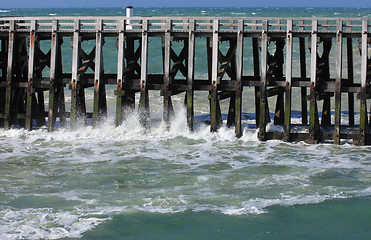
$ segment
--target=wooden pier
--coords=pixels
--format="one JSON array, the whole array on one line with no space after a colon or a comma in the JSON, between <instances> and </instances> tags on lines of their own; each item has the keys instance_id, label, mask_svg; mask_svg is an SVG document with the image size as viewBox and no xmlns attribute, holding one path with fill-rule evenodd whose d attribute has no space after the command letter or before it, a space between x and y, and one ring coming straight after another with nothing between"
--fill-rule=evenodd
<instances>
[{"instance_id":1,"label":"wooden pier","mask_svg":"<svg viewBox=\"0 0 371 240\"><path fill-rule=\"evenodd\" d=\"M210 103L210 131L217 131L222 121L220 100L230 100L228 111L227 125L235 128L236 137L242 135L241 121L243 90L249 87L253 88L256 124L259 129L259 139L266 140L274 138L286 141L301 140L314 143L324 140L331 140L338 145L342 139L352 139L355 144L364 145L371 143L370 129L371 118L366 101L371 98L371 61L370 54L371 18L350 19L318 18L252 18L178 17L61 17L0 17L0 125L7 129L13 126L21 126L30 130L35 126L47 125L49 132L54 130L57 119L63 127L69 118L70 128L76 128L82 119L92 118L93 127L107 114L106 90L108 85L115 85L116 105L116 124L120 126L127 115L127 109L135 109L135 97L139 97L138 110L141 124L146 125L149 118L149 91L159 91L163 97L163 121L169 125L173 113L172 96L184 93L188 126L193 131L194 113L194 91L207 91L209 97L204 99ZM162 74L152 74L148 72L149 41L154 38L162 38ZM195 55L198 51L195 39L205 39L207 52L208 79L196 79ZM117 50L116 60L117 64L116 73L105 73L103 57L105 40L115 38ZM299 90L302 122L292 124L292 91L295 87ZM271 121L268 101L276 101L274 112L274 124L281 125L284 132L267 132L267 124ZM65 45L72 45L72 55L67 57L72 61L72 68L66 72L63 67L62 50ZM93 112L86 112L85 90L94 86ZM348 121L342 121L342 102L346 99ZM66 110L65 91L71 91L71 108ZM85 41L93 42L95 46L90 52L82 46ZM46 51L40 47L45 40L51 43ZM254 70L246 75L245 66L250 66ZM173 49L174 42L182 48L180 52ZM228 48L224 51L220 50L222 44ZM318 106L323 103L321 115ZM355 73L356 68L360 73L358 78ZM49 98L43 99L47 90Z\"/></svg>"}]
</instances>

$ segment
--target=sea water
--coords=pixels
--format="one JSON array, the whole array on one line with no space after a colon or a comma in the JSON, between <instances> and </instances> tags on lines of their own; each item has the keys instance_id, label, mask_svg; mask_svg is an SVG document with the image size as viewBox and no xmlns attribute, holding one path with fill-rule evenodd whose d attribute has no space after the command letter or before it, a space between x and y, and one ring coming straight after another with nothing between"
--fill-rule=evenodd
<instances>
[{"instance_id":1,"label":"sea water","mask_svg":"<svg viewBox=\"0 0 371 240\"><path fill-rule=\"evenodd\" d=\"M262 142L257 139L254 124L253 98L244 92L243 137L235 138L234 130L223 125L218 132L212 133L204 121L208 119L207 95L197 93L195 104L195 132L190 132L187 127L186 111L183 105L184 96L173 97L175 114L169 129L161 122L162 110L162 100L158 92L151 93L151 120L146 129L139 124L137 111L133 111L121 126L115 128L114 119L115 96L112 89L107 88L108 116L101 122L99 127L83 126L76 130L58 128L50 134L45 127L32 131L16 128L6 131L0 129L0 239L242 239L371 239L371 146L359 147L342 140L341 146L325 143L310 145L303 142L286 143L274 140ZM211 8L147 8L133 10L137 16L181 15L190 16L223 16L370 17L371 9L333 9ZM0 16L125 15L125 9L2 9ZM114 72L116 67L115 58L106 57L104 70ZM150 58L151 66L161 66L161 53L158 58ZM92 106L93 91L86 90L88 108ZM293 122L300 122L301 114L293 111ZM70 97L66 88L66 103L70 105ZM207 68L206 64L200 61L200 69ZM280 128L271 124L267 127L276 130ZM67 61L63 68L69 68ZM112 56L117 51L112 48Z\"/></svg>"}]
</instances>

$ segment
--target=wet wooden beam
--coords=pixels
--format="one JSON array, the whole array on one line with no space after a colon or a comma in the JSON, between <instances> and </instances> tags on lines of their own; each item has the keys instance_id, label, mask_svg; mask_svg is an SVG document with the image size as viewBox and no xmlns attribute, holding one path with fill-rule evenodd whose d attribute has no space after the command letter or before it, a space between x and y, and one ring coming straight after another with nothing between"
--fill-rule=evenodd
<instances>
[{"instance_id":1,"label":"wet wooden beam","mask_svg":"<svg viewBox=\"0 0 371 240\"><path fill-rule=\"evenodd\" d=\"M148 20L143 20L143 25L141 43L141 69L140 78L141 76L140 83L140 94L139 109L139 113L140 123L144 126L146 126L150 116L149 115L149 97L147 87L147 82L148 74L147 69L148 71Z\"/></svg>"},{"instance_id":2,"label":"wet wooden beam","mask_svg":"<svg viewBox=\"0 0 371 240\"><path fill-rule=\"evenodd\" d=\"M123 91L122 93L123 86L125 67L125 49L124 44L125 36L126 24L126 20L122 19L119 23L119 31L117 47L118 47L117 74L117 88L116 109L116 116L115 120L116 126L118 126L122 123L123 119L124 108L123 101Z\"/></svg>"},{"instance_id":3,"label":"wet wooden beam","mask_svg":"<svg viewBox=\"0 0 371 240\"><path fill-rule=\"evenodd\" d=\"M101 82L101 78L103 66L103 59L102 52L103 38L102 34L103 26L103 22L101 19L97 19L99 20L96 20L96 38L95 55L95 59L94 82L94 91L93 114L93 127L96 127L102 115L106 110L102 105L102 101L105 101L102 99L103 95L102 90L105 89L101 86L105 84Z\"/></svg>"},{"instance_id":4,"label":"wet wooden beam","mask_svg":"<svg viewBox=\"0 0 371 240\"><path fill-rule=\"evenodd\" d=\"M353 39L351 38L347 38L346 45L347 43L347 64L348 80L347 84L353 84L354 82L354 75L353 64L354 66L353 59ZM348 94L348 118L349 126L354 126L354 93L350 92ZM351 25L352 24L352 20L347 20L347 25ZM347 27L347 31L352 31L352 27Z\"/></svg>"},{"instance_id":5,"label":"wet wooden beam","mask_svg":"<svg viewBox=\"0 0 371 240\"><path fill-rule=\"evenodd\" d=\"M316 96L317 73L317 38L318 24L318 20L312 20L311 46L311 80L309 100L310 100L309 124L309 133L307 141L309 143L317 143L318 141L318 134L319 129L318 116Z\"/></svg>"},{"instance_id":6,"label":"wet wooden beam","mask_svg":"<svg viewBox=\"0 0 371 240\"><path fill-rule=\"evenodd\" d=\"M187 123L188 127L192 132L194 129L194 92L193 87L194 75L194 71L195 49L195 33L194 35L195 27L195 22L194 20L190 20L189 25L188 46L188 58L187 71L188 69L187 76L187 99L186 97L187 103L186 101L187 109Z\"/></svg>"},{"instance_id":7,"label":"wet wooden beam","mask_svg":"<svg viewBox=\"0 0 371 240\"><path fill-rule=\"evenodd\" d=\"M242 84L243 66L243 46L244 38L243 34L244 26L244 21L239 19L238 24L237 42L236 51L236 83L235 104L235 133L236 137L241 137L242 135L242 125L241 121L242 115L242 92L243 88Z\"/></svg>"},{"instance_id":8,"label":"wet wooden beam","mask_svg":"<svg viewBox=\"0 0 371 240\"><path fill-rule=\"evenodd\" d=\"M367 84L367 72L368 68L367 64L368 58L368 21L363 19L362 24L362 30L361 53L361 82L360 105L360 113L359 140L358 144L361 145L365 145L367 141L368 130L367 115L368 115L367 110L367 105L366 101L367 99L366 94L367 88L366 90Z\"/></svg>"},{"instance_id":9,"label":"wet wooden beam","mask_svg":"<svg viewBox=\"0 0 371 240\"><path fill-rule=\"evenodd\" d=\"M54 20L52 28L53 28L51 39L51 48L50 69L50 81L49 96L48 117L48 131L51 131L50 132L54 130L55 122L55 97L56 99L55 92L55 81L56 73L57 57L58 45L59 47L58 38L58 20Z\"/></svg>"},{"instance_id":10,"label":"wet wooden beam","mask_svg":"<svg viewBox=\"0 0 371 240\"><path fill-rule=\"evenodd\" d=\"M15 32L15 24L14 20L11 20L9 24L9 30L8 47L7 68L7 73L6 80L7 84L6 89L5 106L4 117L4 129L9 129L11 124L11 105L12 91L13 69L14 51L15 35L14 30Z\"/></svg>"},{"instance_id":11,"label":"wet wooden beam","mask_svg":"<svg viewBox=\"0 0 371 240\"><path fill-rule=\"evenodd\" d=\"M76 19L74 22L73 44L72 63L72 68L71 89L71 102L70 121L70 125L71 129L77 128L78 108L77 104L78 102L78 91L77 86L79 79L78 75L79 67L79 49L81 45L81 41L79 37L81 24L80 20Z\"/></svg>"},{"instance_id":12,"label":"wet wooden beam","mask_svg":"<svg viewBox=\"0 0 371 240\"><path fill-rule=\"evenodd\" d=\"M30 34L29 47L28 70L28 84L27 88L26 107L26 123L25 128L28 130L32 130L32 106L33 86L34 74L35 52L35 45L36 37L37 25L37 21L32 19L31 24Z\"/></svg>"},{"instance_id":13,"label":"wet wooden beam","mask_svg":"<svg viewBox=\"0 0 371 240\"><path fill-rule=\"evenodd\" d=\"M267 79L267 66L268 42L267 44L268 39L267 35L268 27L268 20L263 20L263 29L261 35L261 69L260 90L260 104L259 108L260 113L259 120L259 139L263 141L267 140L266 133L266 125L268 124L267 120L266 111L267 105L266 101L267 101L266 95Z\"/></svg>"},{"instance_id":14,"label":"wet wooden beam","mask_svg":"<svg viewBox=\"0 0 371 240\"><path fill-rule=\"evenodd\" d=\"M214 20L213 24L212 51L211 82L211 90L210 111L210 128L211 132L216 132L218 128L218 115L217 108L218 104L217 93L218 89L217 88L219 83L218 80L218 69L219 69L218 65L219 43L219 20Z\"/></svg>"},{"instance_id":15,"label":"wet wooden beam","mask_svg":"<svg viewBox=\"0 0 371 240\"><path fill-rule=\"evenodd\" d=\"M290 141L291 127L291 92L292 70L292 60L293 38L292 31L293 25L293 21L288 19L287 24L286 49L286 72L285 76L286 80L285 97L285 106L284 127L284 141Z\"/></svg>"},{"instance_id":16,"label":"wet wooden beam","mask_svg":"<svg viewBox=\"0 0 371 240\"><path fill-rule=\"evenodd\" d=\"M259 56L258 39L256 38L252 38L253 58L254 73L254 77L257 79L260 78L260 61ZM255 124L257 128L259 126L260 108L260 100L258 92L259 92L259 86L255 86L255 110Z\"/></svg>"},{"instance_id":17,"label":"wet wooden beam","mask_svg":"<svg viewBox=\"0 0 371 240\"><path fill-rule=\"evenodd\" d=\"M300 36L299 41L300 61L300 68L301 80L306 79L306 53L305 55L306 50L305 43L305 38ZM301 106L302 124L307 126L308 120L307 97L307 88L305 87L301 87ZM299 23L301 26L299 27L299 31L304 31L304 21L300 19Z\"/></svg>"},{"instance_id":18,"label":"wet wooden beam","mask_svg":"<svg viewBox=\"0 0 371 240\"><path fill-rule=\"evenodd\" d=\"M163 49L164 74L163 95L163 120L167 128L171 127L170 126L171 111L172 107L170 88L170 77L171 59L170 55L171 49L171 38L172 24L172 20L167 20L166 22L166 26L165 35L163 38Z\"/></svg>"},{"instance_id":19,"label":"wet wooden beam","mask_svg":"<svg viewBox=\"0 0 371 240\"><path fill-rule=\"evenodd\" d=\"M335 76L336 80L335 85L336 83L335 90L335 120L333 138L335 144L340 144L341 124L341 94L342 66L342 53L343 47L342 49L343 41L342 33L343 31L343 21L341 20L337 20L336 46L336 69Z\"/></svg>"}]
</instances>

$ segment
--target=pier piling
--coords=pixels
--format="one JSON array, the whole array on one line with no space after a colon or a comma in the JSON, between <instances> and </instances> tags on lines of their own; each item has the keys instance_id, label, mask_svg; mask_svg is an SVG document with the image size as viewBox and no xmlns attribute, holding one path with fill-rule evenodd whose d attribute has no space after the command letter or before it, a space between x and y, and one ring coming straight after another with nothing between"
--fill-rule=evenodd
<instances>
[{"instance_id":1,"label":"pier piling","mask_svg":"<svg viewBox=\"0 0 371 240\"><path fill-rule=\"evenodd\" d=\"M107 91L115 91L115 126L123 124L129 113L135 109L135 99L138 92L138 108L140 123L145 127L150 119L150 91L158 91L163 99L163 121L169 129L175 110L172 101L173 95L184 94L188 127L193 132L195 112L195 91L207 92L210 109L210 131L217 132L225 120L226 127L234 127L236 136L242 137L243 103L253 105L256 112L251 114L255 120L259 139L263 141L276 138L286 141L304 140L309 143L316 143L326 139L340 145L342 139L351 139L356 144L365 145L370 143L370 132L371 116L368 110L368 101L371 97L370 19L362 18L247 18L213 17L101 17L0 17L0 125L5 129L19 126L29 130L46 125L49 132L53 131L58 124L65 126L68 118L72 129L90 120L95 128L107 114L108 103L106 97ZM162 40L162 67L157 74L149 73L149 43L156 37ZM116 39L117 55L117 68L115 73L105 73L104 52L113 50L104 46L107 38ZM196 42L197 38L206 40L207 79L199 79L195 61L199 46ZM63 52L66 37L71 39L72 54L69 59L72 63L71 70L62 65L67 56ZM89 87L93 90L92 112L88 112L85 93ZM66 111L65 91L71 91L71 111ZM272 132L266 126L270 124L282 126L282 131ZM244 94L253 94L254 103L244 101ZM90 51L84 49L85 40L95 47ZM293 114L298 113L302 121L293 121ZM223 109L225 105L223 101L229 101L227 110ZM343 119L345 107L348 120ZM359 98L359 106L354 100ZM359 56L355 55L359 47Z\"/></svg>"}]
</instances>

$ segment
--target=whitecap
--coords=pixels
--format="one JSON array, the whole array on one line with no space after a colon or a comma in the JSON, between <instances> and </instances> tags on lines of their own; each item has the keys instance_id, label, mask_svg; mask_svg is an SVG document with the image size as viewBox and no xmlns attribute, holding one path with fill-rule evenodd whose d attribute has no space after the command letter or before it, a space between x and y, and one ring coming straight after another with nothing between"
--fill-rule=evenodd
<instances>
[{"instance_id":1,"label":"whitecap","mask_svg":"<svg viewBox=\"0 0 371 240\"><path fill-rule=\"evenodd\" d=\"M100 218L86 217L69 212L62 211L54 212L50 209L32 209L28 208L19 210L11 209L0 211L0 213L3 217L0 221L0 239L48 239L71 238L77 238L81 237L81 234L95 227L110 218Z\"/></svg>"}]
</instances>

